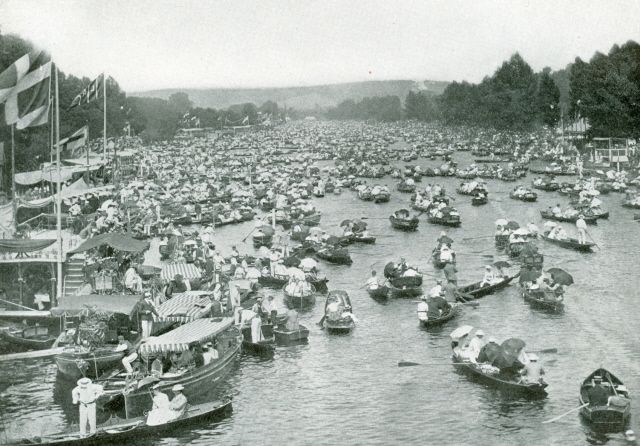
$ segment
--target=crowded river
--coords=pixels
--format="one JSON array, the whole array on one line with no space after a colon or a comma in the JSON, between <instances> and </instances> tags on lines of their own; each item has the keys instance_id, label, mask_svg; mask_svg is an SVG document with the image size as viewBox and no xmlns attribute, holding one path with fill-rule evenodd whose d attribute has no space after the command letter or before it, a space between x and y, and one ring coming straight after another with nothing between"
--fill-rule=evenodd
<instances>
[{"instance_id":1,"label":"crowded river","mask_svg":"<svg viewBox=\"0 0 640 446\"><path fill-rule=\"evenodd\" d=\"M398 232L389 225L389 215L399 208L409 208L410 196L396 191L397 180L388 175L368 182L389 185L391 201L378 204L361 200L350 189L310 200L322 214L321 228L337 234L344 219L360 219L368 223L368 232L378 238L374 245L356 244L348 246L353 265L320 264L329 281L329 290L347 290L357 319L356 329L344 336L331 335L317 325L324 313L324 298L319 297L313 309L300 312L300 322L311 330L307 344L276 348L273 358L244 355L231 374L214 388L202 390L214 396L233 395L233 413L218 423L177 431L160 439L136 438L135 444L277 444L296 445L321 444L559 444L629 444L621 432L595 433L575 412L553 423L542 423L578 406L579 387L583 379L598 367L604 367L623 380L632 397L630 430L640 431L638 395L640 391L639 335L635 300L640 279L635 269L640 240L633 210L620 207L623 195L613 193L600 197L610 217L589 228L589 233L600 249L591 254L569 250L537 240L538 247L545 256L545 268L560 267L572 275L575 283L565 292L563 313L542 312L524 303L518 283L479 300L478 307L465 306L460 317L440 327L421 329L416 314L416 299L372 300L364 286L373 269L381 274L386 263L403 257L423 273L425 293L444 274L431 263L431 251L443 228L455 243L459 284L481 281L486 264L509 258L495 247L493 236L497 218L543 227L540 211L568 200L555 192L538 192L538 202L528 203L508 198L516 183L531 185L532 173L515 183L486 179L490 200L486 206L472 206L469 197L454 193L462 180L454 177L422 178L421 189L428 183L440 183L453 198L463 224L456 229L427 224L425 214L421 216L417 232ZM71 391L75 384L58 378L55 362L45 359L0 363L0 381L2 420L0 437L35 436L78 421L78 408L71 404ZM500 340L516 337L524 340L531 351L558 349L538 356L548 384L546 397L532 400L510 395L471 381L451 365L451 331L460 325L471 325ZM215 247L225 255L235 246L241 254L257 255L250 238L242 241L254 228L253 221L215 228ZM145 263L161 265L157 239L153 239ZM469 166L475 157L468 152L454 152L451 157L461 166ZM443 162L419 157L410 164L436 168ZM286 310L281 290L271 290L280 313ZM398 367L400 360L417 362L415 367ZM317 167L334 166L334 161L317 161ZM402 168L405 162L392 160L391 164ZM575 182L576 176L566 176L563 181Z\"/></svg>"}]
</instances>

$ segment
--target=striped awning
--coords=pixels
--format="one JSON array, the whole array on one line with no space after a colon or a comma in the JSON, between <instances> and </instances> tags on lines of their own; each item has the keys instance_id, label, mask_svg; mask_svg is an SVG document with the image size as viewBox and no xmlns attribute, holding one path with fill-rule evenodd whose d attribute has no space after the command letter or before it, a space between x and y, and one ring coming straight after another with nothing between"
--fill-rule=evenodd
<instances>
[{"instance_id":1,"label":"striped awning","mask_svg":"<svg viewBox=\"0 0 640 446\"><path fill-rule=\"evenodd\" d=\"M161 272L161 279L166 281L170 281L174 278L176 274L180 274L183 278L188 280L193 279L197 279L201 278L201 273L199 269L194 264L184 263L172 263L164 266Z\"/></svg>"},{"instance_id":2,"label":"striped awning","mask_svg":"<svg viewBox=\"0 0 640 446\"><path fill-rule=\"evenodd\" d=\"M184 351L188 349L191 344L207 342L234 324L234 320L230 317L224 318L198 319L180 326L174 330L157 337L149 337L139 348L140 353L144 354L174 352Z\"/></svg>"},{"instance_id":3,"label":"striped awning","mask_svg":"<svg viewBox=\"0 0 640 446\"><path fill-rule=\"evenodd\" d=\"M157 308L158 316L154 316L156 321L167 321L184 323L205 317L211 308L210 291L188 291L186 292L174 295L171 299L163 303Z\"/></svg>"}]
</instances>

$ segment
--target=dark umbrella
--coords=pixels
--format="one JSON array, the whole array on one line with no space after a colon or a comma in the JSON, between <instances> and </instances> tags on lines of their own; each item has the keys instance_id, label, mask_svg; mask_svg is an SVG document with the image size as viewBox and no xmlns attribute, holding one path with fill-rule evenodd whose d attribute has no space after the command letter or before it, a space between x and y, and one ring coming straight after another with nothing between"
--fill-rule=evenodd
<instances>
[{"instance_id":1,"label":"dark umbrella","mask_svg":"<svg viewBox=\"0 0 640 446\"><path fill-rule=\"evenodd\" d=\"M573 277L568 273L562 269L558 268L550 268L547 273L551 274L555 282L565 286L568 286L574 283Z\"/></svg>"},{"instance_id":2,"label":"dark umbrella","mask_svg":"<svg viewBox=\"0 0 640 446\"><path fill-rule=\"evenodd\" d=\"M537 247L528 241L523 247L521 252L521 256L529 256L537 254Z\"/></svg>"},{"instance_id":3,"label":"dark umbrella","mask_svg":"<svg viewBox=\"0 0 640 446\"><path fill-rule=\"evenodd\" d=\"M326 239L325 243L329 245L336 245L340 243L341 241L342 240L338 237L332 235Z\"/></svg>"},{"instance_id":4,"label":"dark umbrella","mask_svg":"<svg viewBox=\"0 0 640 446\"><path fill-rule=\"evenodd\" d=\"M499 355L501 351L500 345L494 342L490 342L482 347L482 348L477 359L477 363L492 363Z\"/></svg>"},{"instance_id":5,"label":"dark umbrella","mask_svg":"<svg viewBox=\"0 0 640 446\"><path fill-rule=\"evenodd\" d=\"M357 221L355 221L354 224L353 228L354 232L361 232L367 229L367 223L359 220Z\"/></svg>"},{"instance_id":6,"label":"dark umbrella","mask_svg":"<svg viewBox=\"0 0 640 446\"><path fill-rule=\"evenodd\" d=\"M517 222L513 221L509 221L505 226L505 228L512 230L515 230L520 228L520 226Z\"/></svg>"},{"instance_id":7,"label":"dark umbrella","mask_svg":"<svg viewBox=\"0 0 640 446\"><path fill-rule=\"evenodd\" d=\"M283 259L283 265L287 267L296 267L300 264L300 260L299 258L294 256L290 256Z\"/></svg>"},{"instance_id":8,"label":"dark umbrella","mask_svg":"<svg viewBox=\"0 0 640 446\"><path fill-rule=\"evenodd\" d=\"M455 241L449 237L445 235L438 238L438 241L445 244L450 245Z\"/></svg>"},{"instance_id":9,"label":"dark umbrella","mask_svg":"<svg viewBox=\"0 0 640 446\"><path fill-rule=\"evenodd\" d=\"M494 267L499 268L508 268L511 266L508 262L500 260L501 261L494 262L493 265Z\"/></svg>"},{"instance_id":10,"label":"dark umbrella","mask_svg":"<svg viewBox=\"0 0 640 446\"><path fill-rule=\"evenodd\" d=\"M267 236L273 236L275 232L275 230L270 226L263 226L259 229Z\"/></svg>"},{"instance_id":11,"label":"dark umbrella","mask_svg":"<svg viewBox=\"0 0 640 446\"><path fill-rule=\"evenodd\" d=\"M394 263L395 262L390 262L385 265L384 270L384 276L388 278L396 276L395 275L396 267Z\"/></svg>"},{"instance_id":12,"label":"dark umbrella","mask_svg":"<svg viewBox=\"0 0 640 446\"><path fill-rule=\"evenodd\" d=\"M520 271L519 283L521 284L527 282L532 282L536 280L540 277L541 273L539 271L531 269L524 269Z\"/></svg>"},{"instance_id":13,"label":"dark umbrella","mask_svg":"<svg viewBox=\"0 0 640 446\"><path fill-rule=\"evenodd\" d=\"M353 221L349 219L345 219L347 220L344 220L340 223L340 227L343 227L353 223Z\"/></svg>"},{"instance_id":14,"label":"dark umbrella","mask_svg":"<svg viewBox=\"0 0 640 446\"><path fill-rule=\"evenodd\" d=\"M493 365L501 369L509 368L513 366L517 359L521 350L524 348L525 344L522 340L515 338L510 338L502 343L499 352L492 362Z\"/></svg>"}]
</instances>

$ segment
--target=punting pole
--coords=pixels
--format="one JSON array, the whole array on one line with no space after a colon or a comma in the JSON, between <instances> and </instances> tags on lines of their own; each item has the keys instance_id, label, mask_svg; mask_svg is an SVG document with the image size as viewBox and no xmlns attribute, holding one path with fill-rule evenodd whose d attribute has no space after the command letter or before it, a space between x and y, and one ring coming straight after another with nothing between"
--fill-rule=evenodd
<instances>
[{"instance_id":1,"label":"punting pole","mask_svg":"<svg viewBox=\"0 0 640 446\"><path fill-rule=\"evenodd\" d=\"M16 194L15 171L15 143L14 132L15 124L11 124L11 167L12 177L12 205L14 225L14 231L17 232L17 209Z\"/></svg>"},{"instance_id":2,"label":"punting pole","mask_svg":"<svg viewBox=\"0 0 640 446\"><path fill-rule=\"evenodd\" d=\"M57 301L62 297L63 281L62 269L63 257L63 246L61 230L61 206L62 202L61 187L61 171L60 148L60 134L59 101L58 74L58 69L56 64L55 73L55 101L56 107L55 111L56 115L56 121L55 125L56 131L56 154L57 176L56 182L57 184L57 189L56 204L57 202L56 223L57 229L56 234L56 238L58 249L57 272L57 288L55 298L52 299L51 305L56 306Z\"/></svg>"}]
</instances>

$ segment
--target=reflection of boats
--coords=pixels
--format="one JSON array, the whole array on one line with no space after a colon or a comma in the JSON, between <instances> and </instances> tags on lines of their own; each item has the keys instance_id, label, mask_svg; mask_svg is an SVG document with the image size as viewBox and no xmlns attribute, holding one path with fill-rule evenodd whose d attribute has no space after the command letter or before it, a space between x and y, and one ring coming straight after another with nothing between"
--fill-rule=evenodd
<instances>
[{"instance_id":1,"label":"reflection of boats","mask_svg":"<svg viewBox=\"0 0 640 446\"><path fill-rule=\"evenodd\" d=\"M348 333L356 326L351 314L352 309L350 299L346 291L338 290L334 290L329 292L325 303L325 307L324 311L325 315L323 324L329 333Z\"/></svg>"},{"instance_id":2,"label":"reflection of boats","mask_svg":"<svg viewBox=\"0 0 640 446\"><path fill-rule=\"evenodd\" d=\"M11 444L18 445L54 445L58 446L65 445L74 446L110 444L127 444L136 442L143 438L147 439L152 438L159 434L166 433L172 434L178 429L202 427L204 423L221 419L231 414L232 410L231 399L227 398L223 401L219 401L187 406L185 412L181 417L163 424L152 426L147 425L145 416L127 419L121 419L116 417L109 419L106 423L98 425L96 433L90 436L81 437L76 426L71 430L44 436L20 440Z\"/></svg>"},{"instance_id":3,"label":"reflection of boats","mask_svg":"<svg viewBox=\"0 0 640 446\"><path fill-rule=\"evenodd\" d=\"M631 404L622 381L605 369L599 368L589 375L583 382L580 388L580 396L579 401L581 405L589 404L587 406L580 409L580 413L584 418L594 428L608 431L621 430L626 426L630 418ZM594 405L589 399L590 390L597 385L601 385L606 389L609 394L608 401L596 402ZM594 378L597 376L602 379L602 384L596 384Z\"/></svg>"},{"instance_id":4,"label":"reflection of boats","mask_svg":"<svg viewBox=\"0 0 640 446\"><path fill-rule=\"evenodd\" d=\"M49 348L57 338L49 334L48 327L36 326L20 329L11 329L11 328L0 330L0 339L10 345L21 349L40 350Z\"/></svg>"},{"instance_id":5,"label":"reflection of boats","mask_svg":"<svg viewBox=\"0 0 640 446\"><path fill-rule=\"evenodd\" d=\"M169 392L174 385L179 384L184 385L184 393L190 401L197 401L204 391L210 389L231 370L238 357L242 342L242 338L238 328L233 325L233 318L209 318L197 319L180 326L160 336L149 338L139 347L138 352L144 363L150 364L157 358L168 356L178 352L185 352L195 345L211 342L217 353L216 358L195 367L165 372L159 376L146 376L138 380L127 381L118 377L97 382L104 386L104 393L97 402L113 407L123 400L127 417L138 416L149 407L149 384L158 383L162 392Z\"/></svg>"},{"instance_id":6,"label":"reflection of boats","mask_svg":"<svg viewBox=\"0 0 640 446\"><path fill-rule=\"evenodd\" d=\"M505 277L499 282L487 286L481 287L482 281L476 282L469 285L459 287L458 290L461 293L470 295L477 299L487 295L492 294L496 291L501 289L507 287L510 283L517 275Z\"/></svg>"},{"instance_id":7,"label":"reflection of boats","mask_svg":"<svg viewBox=\"0 0 640 446\"><path fill-rule=\"evenodd\" d=\"M531 397L541 397L546 395L545 388L549 385L543 382L531 383L527 383L511 380L498 373L494 374L484 370L483 364L479 364L470 362L466 359L458 355L454 352L452 356L454 367L479 382L499 389L511 395L519 395Z\"/></svg>"}]
</instances>

